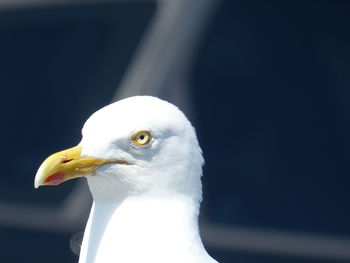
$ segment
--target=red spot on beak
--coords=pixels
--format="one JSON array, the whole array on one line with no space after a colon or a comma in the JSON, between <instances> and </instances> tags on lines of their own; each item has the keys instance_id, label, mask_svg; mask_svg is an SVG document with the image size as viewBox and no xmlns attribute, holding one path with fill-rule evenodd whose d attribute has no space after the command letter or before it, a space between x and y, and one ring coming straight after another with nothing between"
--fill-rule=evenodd
<instances>
[{"instance_id":1,"label":"red spot on beak","mask_svg":"<svg viewBox=\"0 0 350 263\"><path fill-rule=\"evenodd\" d=\"M57 185L65 181L64 174L63 172L59 172L54 174L53 174L46 178L44 182L46 183L44 184L51 185Z\"/></svg>"}]
</instances>

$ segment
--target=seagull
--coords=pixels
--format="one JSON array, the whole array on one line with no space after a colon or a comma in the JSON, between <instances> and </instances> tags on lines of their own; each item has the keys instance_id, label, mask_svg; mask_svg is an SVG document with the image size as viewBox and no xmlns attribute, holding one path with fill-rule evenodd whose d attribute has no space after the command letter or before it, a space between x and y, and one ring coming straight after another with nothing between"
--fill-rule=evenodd
<instances>
[{"instance_id":1,"label":"seagull","mask_svg":"<svg viewBox=\"0 0 350 263\"><path fill-rule=\"evenodd\" d=\"M217 262L208 254L203 245L199 234L198 217L202 193L201 177L204 161L194 128L182 112L173 104L152 96L136 96L127 98L111 104L95 112L85 123L82 130L82 140L77 146L51 155L41 164L35 177L34 188L44 185L57 185L74 178L86 177L93 199L92 207L85 230L79 259L79 263L213 263Z\"/></svg>"}]
</instances>

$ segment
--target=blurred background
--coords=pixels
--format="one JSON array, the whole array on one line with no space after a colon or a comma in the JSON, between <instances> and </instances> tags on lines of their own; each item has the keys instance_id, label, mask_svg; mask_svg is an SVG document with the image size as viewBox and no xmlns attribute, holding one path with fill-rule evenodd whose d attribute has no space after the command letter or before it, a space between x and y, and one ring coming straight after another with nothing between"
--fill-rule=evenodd
<instances>
[{"instance_id":1,"label":"blurred background","mask_svg":"<svg viewBox=\"0 0 350 263\"><path fill-rule=\"evenodd\" d=\"M0 194L0 262L77 262L80 243L91 203L91 198L84 179L70 181L58 187L33 188L34 176L39 165L48 154L74 145L80 141L80 130L87 117L102 106L124 97L141 94L155 95L174 103L184 110L196 128L206 161L204 169L204 200L201 213L201 234L209 253L221 263L275 263L350 262L350 165L350 1L281 1L147 0L0 0L0 86L3 100L0 105L2 150Z\"/></svg>"}]
</instances>

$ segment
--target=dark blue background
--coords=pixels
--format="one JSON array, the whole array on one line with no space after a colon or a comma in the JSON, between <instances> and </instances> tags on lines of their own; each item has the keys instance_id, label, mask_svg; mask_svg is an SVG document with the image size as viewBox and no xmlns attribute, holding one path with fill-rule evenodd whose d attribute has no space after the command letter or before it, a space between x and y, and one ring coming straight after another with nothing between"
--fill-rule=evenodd
<instances>
[{"instance_id":1,"label":"dark blue background","mask_svg":"<svg viewBox=\"0 0 350 263\"><path fill-rule=\"evenodd\" d=\"M349 189L350 183L349 148L350 144L350 47L349 17L350 5L339 1L318 3L295 1L286 2L274 1L263 2L241 1L237 3L227 3L220 8L203 44L192 80L194 88L193 94L198 116L197 128L206 159L204 179L207 191L208 213L212 220L224 223L342 235L350 235Z\"/></svg>"}]
</instances>

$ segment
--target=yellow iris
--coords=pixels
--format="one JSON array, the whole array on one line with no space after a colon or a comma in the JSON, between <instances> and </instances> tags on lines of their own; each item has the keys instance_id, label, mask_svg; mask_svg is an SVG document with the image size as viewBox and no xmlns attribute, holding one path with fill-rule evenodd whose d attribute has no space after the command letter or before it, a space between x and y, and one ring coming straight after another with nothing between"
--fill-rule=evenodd
<instances>
[{"instance_id":1,"label":"yellow iris","mask_svg":"<svg viewBox=\"0 0 350 263\"><path fill-rule=\"evenodd\" d=\"M137 145L142 146L144 146L151 142L152 137L150 132L146 130L142 130L140 131L139 131L132 136L131 141Z\"/></svg>"}]
</instances>

